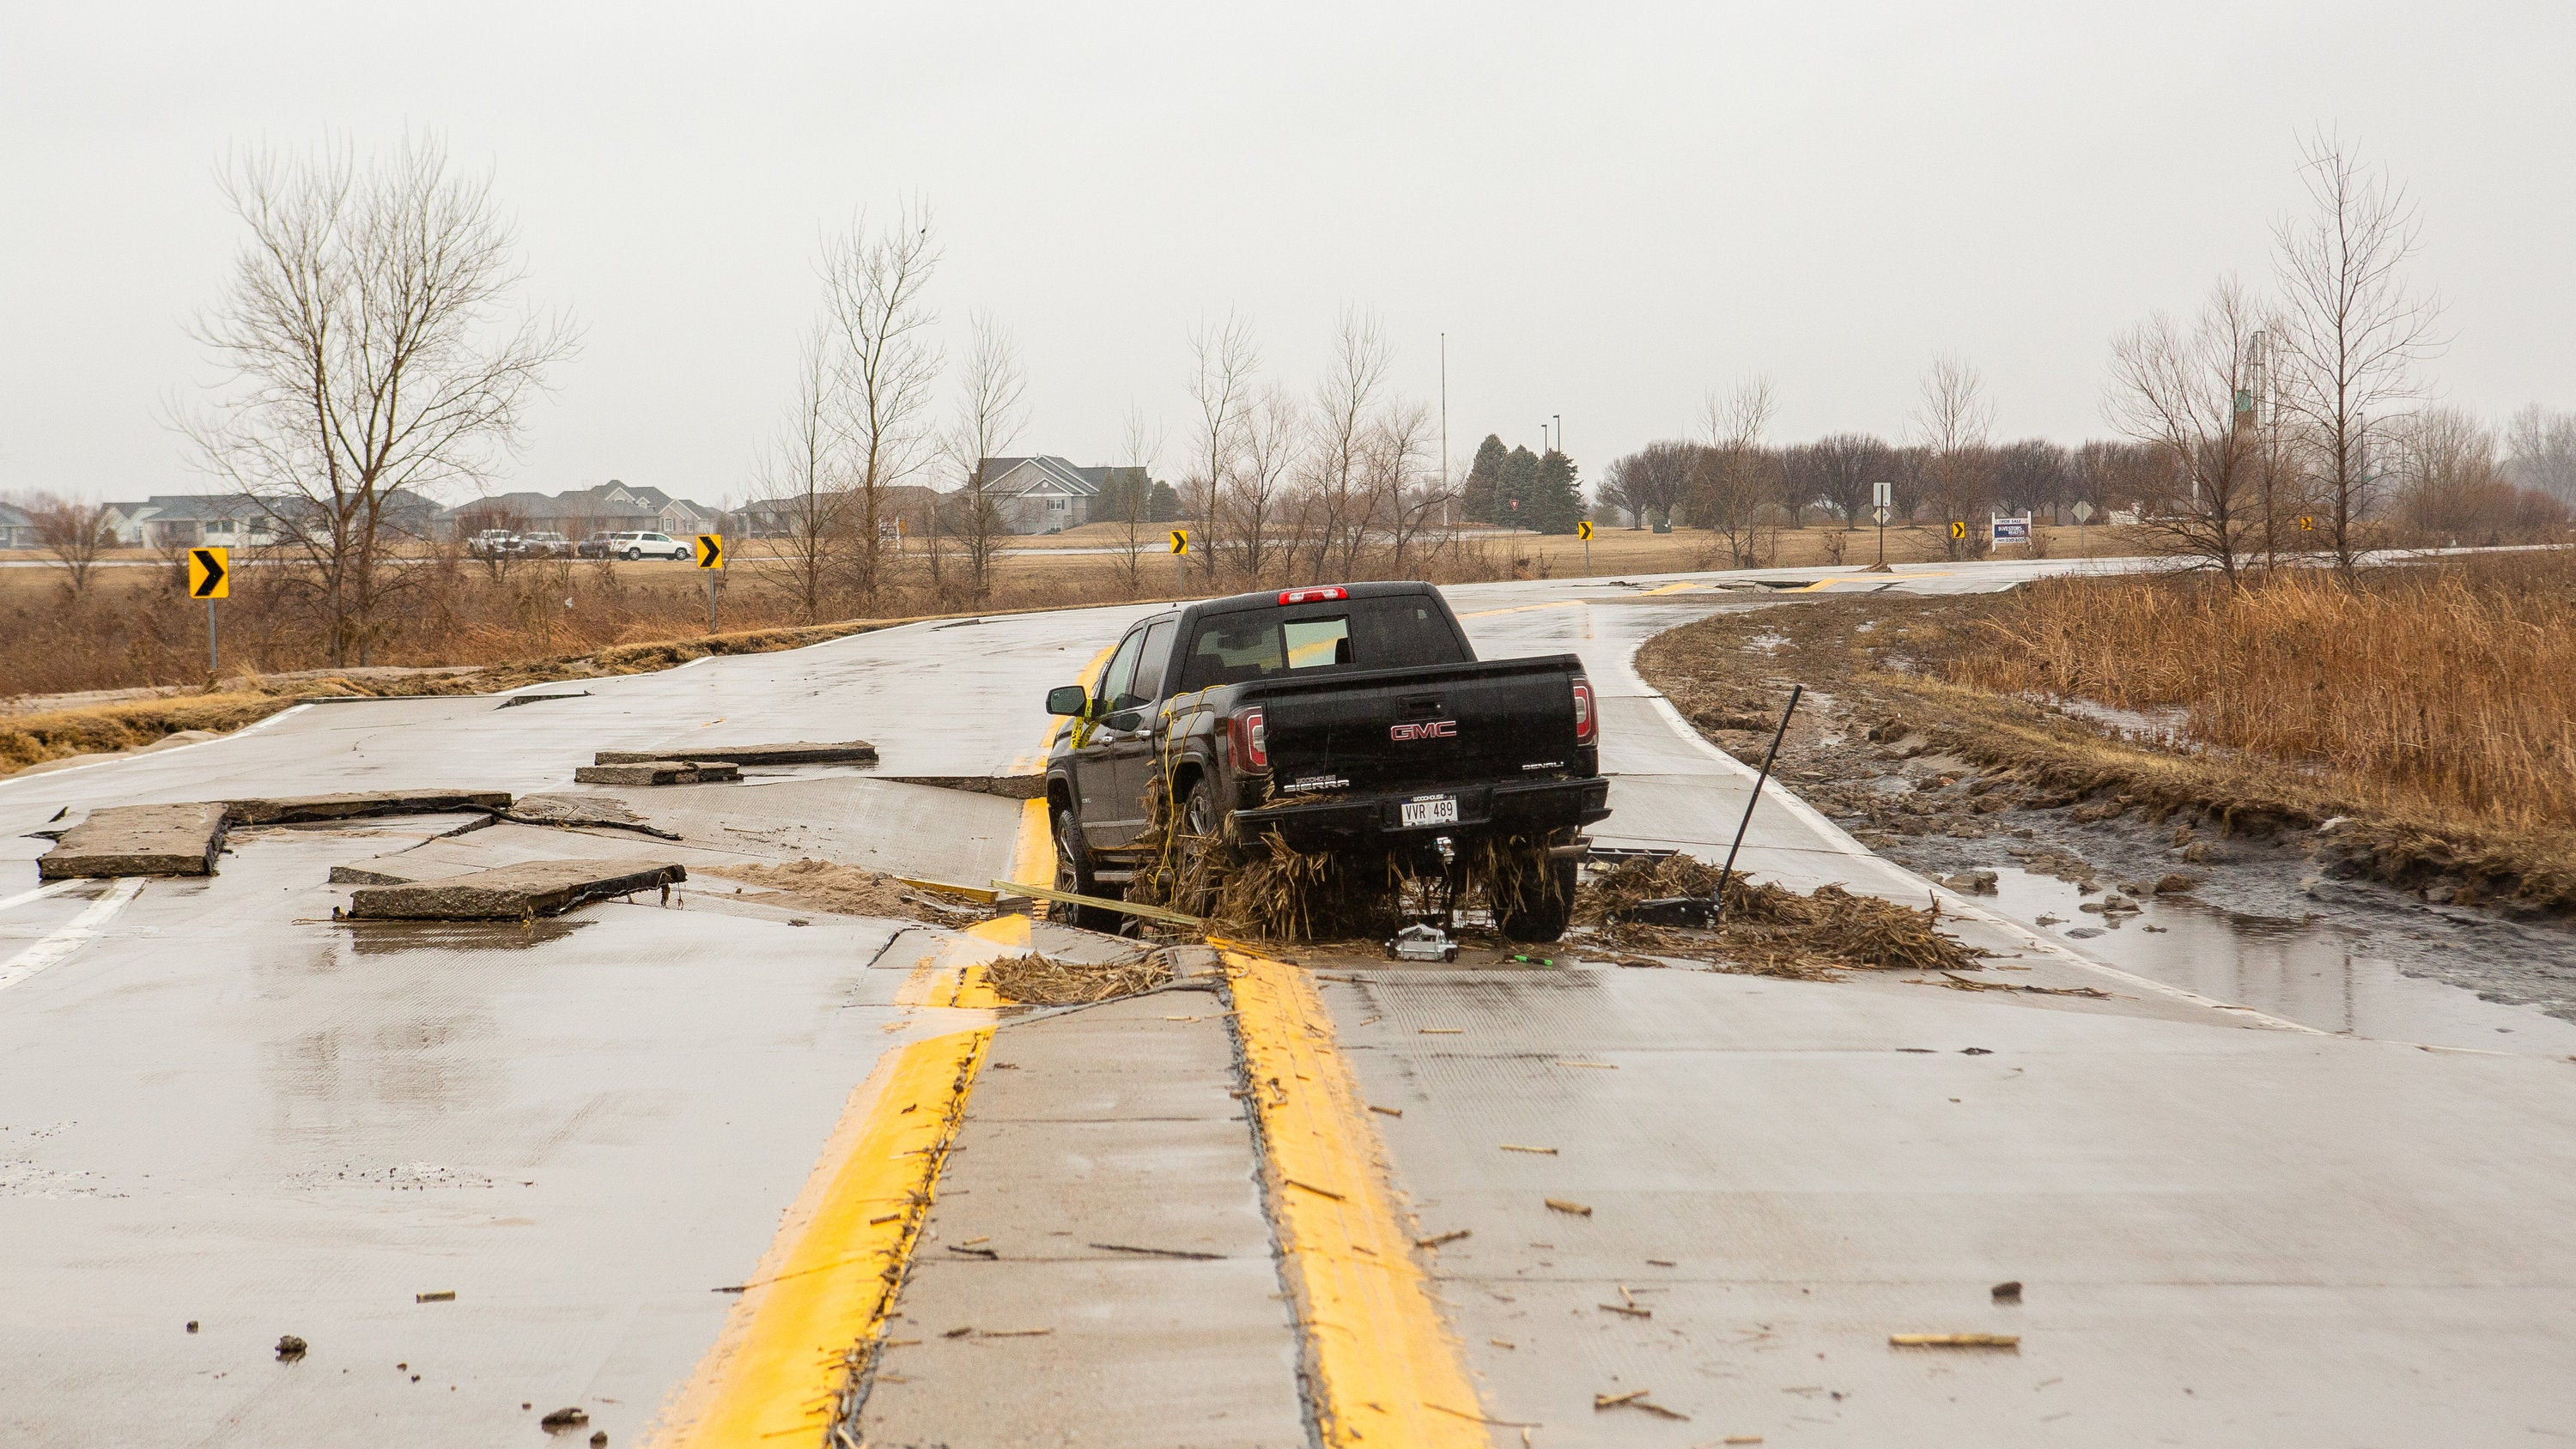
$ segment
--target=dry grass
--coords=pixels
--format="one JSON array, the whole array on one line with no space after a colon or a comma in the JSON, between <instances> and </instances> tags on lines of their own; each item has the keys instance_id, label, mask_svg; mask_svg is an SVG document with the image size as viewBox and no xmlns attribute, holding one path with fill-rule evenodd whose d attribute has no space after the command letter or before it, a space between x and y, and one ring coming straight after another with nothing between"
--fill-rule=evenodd
<instances>
[{"instance_id":1,"label":"dry grass","mask_svg":"<svg viewBox=\"0 0 2576 1449\"><path fill-rule=\"evenodd\" d=\"M1108 963L1063 961L1035 953L995 960L984 968L984 982L1008 1001L1037 1005L1075 1005L1096 1003L1149 990L1172 979L1171 967L1161 952L1151 952Z\"/></svg>"},{"instance_id":2,"label":"dry grass","mask_svg":"<svg viewBox=\"0 0 2576 1449\"><path fill-rule=\"evenodd\" d=\"M2090 700L2128 710L2184 709L2192 740L2317 773L2364 803L2431 809L2511 830L2576 821L2576 555L2553 552L2367 570L2352 581L2323 570L2283 570L2238 590L2204 579L2056 580L2019 590L1979 626L1986 645L1948 653L1939 667L1953 681L2003 693Z\"/></svg>"},{"instance_id":3,"label":"dry grass","mask_svg":"<svg viewBox=\"0 0 2576 1449\"><path fill-rule=\"evenodd\" d=\"M1719 869L1684 854L1658 860L1632 859L1597 872L1577 890L1575 919L1612 947L1710 961L1734 972L1829 980L1841 969L1954 971L1976 969L1975 953L1936 929L1938 914L1824 885L1808 896L1771 884L1752 884L1740 876L1728 878L1719 930L1714 933L1676 930L1622 921L1620 914L1640 901L1677 896L1709 897L1718 885Z\"/></svg>"}]
</instances>

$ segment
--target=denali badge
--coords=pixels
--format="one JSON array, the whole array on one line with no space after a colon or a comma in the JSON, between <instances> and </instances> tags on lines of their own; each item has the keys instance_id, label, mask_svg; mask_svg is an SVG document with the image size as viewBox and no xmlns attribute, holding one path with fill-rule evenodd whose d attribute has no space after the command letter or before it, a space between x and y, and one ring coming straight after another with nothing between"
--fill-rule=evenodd
<instances>
[{"instance_id":1,"label":"denali badge","mask_svg":"<svg viewBox=\"0 0 2576 1449\"><path fill-rule=\"evenodd\" d=\"M1397 724L1390 728L1390 739L1399 742L1427 739L1455 738L1457 734L1457 725L1455 721L1444 720L1428 722Z\"/></svg>"}]
</instances>

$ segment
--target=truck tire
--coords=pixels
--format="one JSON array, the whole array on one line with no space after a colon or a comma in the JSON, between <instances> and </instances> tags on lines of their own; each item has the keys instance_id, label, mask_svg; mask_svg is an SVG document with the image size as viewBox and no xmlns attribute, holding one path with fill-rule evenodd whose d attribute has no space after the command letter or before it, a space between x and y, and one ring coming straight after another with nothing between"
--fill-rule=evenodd
<instances>
[{"instance_id":1,"label":"truck tire","mask_svg":"<svg viewBox=\"0 0 2576 1449\"><path fill-rule=\"evenodd\" d=\"M1074 895L1101 895L1079 825L1069 807L1058 807L1053 816L1053 833L1056 856L1054 889ZM1050 902L1048 917L1083 929L1115 934L1123 924L1120 914L1100 907Z\"/></svg>"},{"instance_id":2,"label":"truck tire","mask_svg":"<svg viewBox=\"0 0 2576 1449\"><path fill-rule=\"evenodd\" d=\"M1527 943L1546 943L1560 939L1570 923L1578 870L1577 861L1548 859L1543 845L1530 845L1517 890L1507 894L1499 893L1493 904L1499 932L1509 940Z\"/></svg>"},{"instance_id":3,"label":"truck tire","mask_svg":"<svg viewBox=\"0 0 2576 1449\"><path fill-rule=\"evenodd\" d=\"M1173 839L1174 908L1193 915L1204 915L1212 904L1222 875L1229 863L1214 793L1201 778L1192 777L1184 784L1176 813L1177 825Z\"/></svg>"}]
</instances>

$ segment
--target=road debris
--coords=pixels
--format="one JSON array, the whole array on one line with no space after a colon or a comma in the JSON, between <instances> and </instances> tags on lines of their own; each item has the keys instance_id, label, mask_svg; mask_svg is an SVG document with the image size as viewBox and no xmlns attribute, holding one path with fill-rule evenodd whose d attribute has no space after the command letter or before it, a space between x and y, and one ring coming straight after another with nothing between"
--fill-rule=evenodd
<instances>
[{"instance_id":1,"label":"road debris","mask_svg":"<svg viewBox=\"0 0 2576 1449\"><path fill-rule=\"evenodd\" d=\"M1403 1117L1403 1110L1372 1104L1367 1109L1375 1113L1392 1117L1399 1118Z\"/></svg>"},{"instance_id":2,"label":"road debris","mask_svg":"<svg viewBox=\"0 0 2576 1449\"><path fill-rule=\"evenodd\" d=\"M2017 1280L1995 1284L1990 1291L1991 1300L1998 1304L2019 1304L2022 1300L2023 1284Z\"/></svg>"},{"instance_id":3,"label":"road debris","mask_svg":"<svg viewBox=\"0 0 2576 1449\"><path fill-rule=\"evenodd\" d=\"M2019 1335L1986 1333L1900 1334L1889 1335L1889 1342L1893 1346L1954 1347L2018 1347Z\"/></svg>"},{"instance_id":4,"label":"road debris","mask_svg":"<svg viewBox=\"0 0 2576 1449\"><path fill-rule=\"evenodd\" d=\"M704 873L768 888L793 903L843 915L913 920L950 925L976 922L986 917L988 911L979 906L933 899L904 879L867 868L807 857L788 862L746 864L706 867Z\"/></svg>"},{"instance_id":5,"label":"road debris","mask_svg":"<svg viewBox=\"0 0 2576 1449\"><path fill-rule=\"evenodd\" d=\"M680 840L680 833L654 826L615 797L601 795L538 794L522 797L499 813L499 819L513 823L568 828L598 828L627 830L666 840Z\"/></svg>"},{"instance_id":6,"label":"road debris","mask_svg":"<svg viewBox=\"0 0 2576 1449\"><path fill-rule=\"evenodd\" d=\"M1662 1418L1678 1421L1688 1421L1688 1416L1653 1403L1648 1396L1652 1390L1639 1389L1619 1394L1595 1394L1593 1405L1596 1411L1620 1407L1634 1408Z\"/></svg>"},{"instance_id":7,"label":"road debris","mask_svg":"<svg viewBox=\"0 0 2576 1449\"><path fill-rule=\"evenodd\" d=\"M1034 952L991 962L984 969L984 982L1007 1001L1038 1005L1075 1005L1096 1003L1149 990L1172 979L1173 969L1165 954L1156 950L1109 962L1084 962L1058 959Z\"/></svg>"},{"instance_id":8,"label":"road debris","mask_svg":"<svg viewBox=\"0 0 2576 1449\"><path fill-rule=\"evenodd\" d=\"M416 1305L435 1302L454 1302L457 1296L455 1290L436 1290L438 1291L420 1292L415 1294Z\"/></svg>"},{"instance_id":9,"label":"road debris","mask_svg":"<svg viewBox=\"0 0 2576 1449\"><path fill-rule=\"evenodd\" d=\"M525 919L554 915L589 901L657 888L665 889L688 878L685 867L676 862L645 859L531 861L429 882L356 887L346 917L353 920L456 920Z\"/></svg>"},{"instance_id":10,"label":"road debris","mask_svg":"<svg viewBox=\"0 0 2576 1449\"><path fill-rule=\"evenodd\" d=\"M1572 1215L1589 1217L1593 1212L1592 1206L1564 1199L1550 1197L1544 1199L1545 1206L1555 1211Z\"/></svg>"},{"instance_id":11,"label":"road debris","mask_svg":"<svg viewBox=\"0 0 2576 1449\"><path fill-rule=\"evenodd\" d=\"M876 748L866 740L835 743L800 742L776 744L720 746L695 743L641 751L602 750L595 753L593 766L607 766L685 761L722 763L742 767L754 767L811 764L875 764L878 758Z\"/></svg>"},{"instance_id":12,"label":"road debris","mask_svg":"<svg viewBox=\"0 0 2576 1449\"><path fill-rule=\"evenodd\" d=\"M1616 948L1706 962L1724 971L1814 980L1837 980L1841 971L1854 969L1973 970L1979 954L1936 929L1937 913L1848 892L1830 883L1805 896L1777 885L1728 877L1721 927L1714 931L1647 925L1625 918L1643 900L1712 896L1718 886L1719 870L1685 854L1628 857L1602 868L1578 889L1573 918L1601 941Z\"/></svg>"},{"instance_id":13,"label":"road debris","mask_svg":"<svg viewBox=\"0 0 2576 1449\"><path fill-rule=\"evenodd\" d=\"M185 1325L185 1332L192 1334L197 1334L200 1330L200 1325L198 1320L188 1320Z\"/></svg>"},{"instance_id":14,"label":"road debris","mask_svg":"<svg viewBox=\"0 0 2576 1449\"><path fill-rule=\"evenodd\" d=\"M1212 1252L1106 1243L1089 1243L1090 1248L1098 1250L1175 1259L1201 1261L1216 1261L1224 1259L1226 1255Z\"/></svg>"},{"instance_id":15,"label":"road debris","mask_svg":"<svg viewBox=\"0 0 2576 1449\"><path fill-rule=\"evenodd\" d=\"M638 787L739 782L740 768L724 761L662 760L644 763L578 766L574 773L575 782L611 786Z\"/></svg>"},{"instance_id":16,"label":"road debris","mask_svg":"<svg viewBox=\"0 0 2576 1449\"><path fill-rule=\"evenodd\" d=\"M302 1359L308 1351L308 1344L303 1338L290 1334L281 1336L275 1347L276 1358L282 1362L293 1362Z\"/></svg>"},{"instance_id":17,"label":"road debris","mask_svg":"<svg viewBox=\"0 0 2576 1449\"><path fill-rule=\"evenodd\" d=\"M1601 1303L1596 1305L1599 1309L1639 1319L1649 1319L1653 1316L1651 1310L1631 1305Z\"/></svg>"},{"instance_id":18,"label":"road debris","mask_svg":"<svg viewBox=\"0 0 2576 1449\"><path fill-rule=\"evenodd\" d=\"M1558 1156L1560 1151L1554 1147L1542 1147L1508 1143L1499 1144L1500 1150L1530 1154Z\"/></svg>"},{"instance_id":19,"label":"road debris","mask_svg":"<svg viewBox=\"0 0 2576 1449\"><path fill-rule=\"evenodd\" d=\"M1415 1244L1419 1249L1434 1250L1448 1243L1465 1239L1471 1236L1472 1229L1459 1229L1418 1239Z\"/></svg>"},{"instance_id":20,"label":"road debris","mask_svg":"<svg viewBox=\"0 0 2576 1449\"><path fill-rule=\"evenodd\" d=\"M547 1413L540 1420L540 1426L550 1432L560 1432L589 1424L589 1416L583 1408L576 1406L567 1406Z\"/></svg>"}]
</instances>

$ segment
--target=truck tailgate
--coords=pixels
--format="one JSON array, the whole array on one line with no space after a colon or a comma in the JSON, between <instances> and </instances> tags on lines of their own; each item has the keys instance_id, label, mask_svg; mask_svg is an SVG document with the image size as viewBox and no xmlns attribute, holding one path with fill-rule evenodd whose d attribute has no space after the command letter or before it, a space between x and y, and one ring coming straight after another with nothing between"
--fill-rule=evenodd
<instances>
[{"instance_id":1,"label":"truck tailgate","mask_svg":"<svg viewBox=\"0 0 2576 1449\"><path fill-rule=\"evenodd\" d=\"M1317 788L1345 787L1355 792L1404 791L1455 784L1544 778L1573 766L1578 756L1571 680L1582 668L1574 655L1339 675L1313 681L1264 685L1259 691L1275 790L1285 798Z\"/></svg>"}]
</instances>

